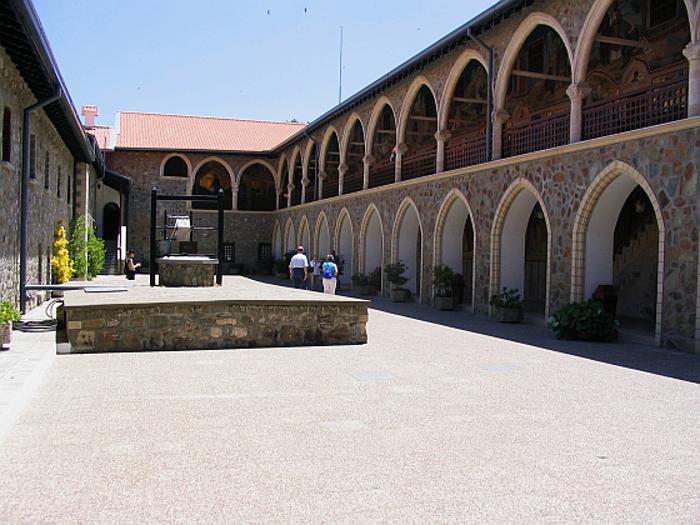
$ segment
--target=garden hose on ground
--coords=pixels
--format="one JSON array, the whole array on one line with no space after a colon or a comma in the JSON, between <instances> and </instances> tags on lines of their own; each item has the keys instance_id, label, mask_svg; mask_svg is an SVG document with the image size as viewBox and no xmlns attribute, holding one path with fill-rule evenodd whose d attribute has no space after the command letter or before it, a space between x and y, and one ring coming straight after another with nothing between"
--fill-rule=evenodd
<instances>
[{"instance_id":1,"label":"garden hose on ground","mask_svg":"<svg viewBox=\"0 0 700 525\"><path fill-rule=\"evenodd\" d=\"M57 326L56 315L56 308L63 303L62 301L57 299L52 299L45 304L44 311L48 319L36 320L18 321L13 323L13 329L24 332L34 332L55 331Z\"/></svg>"}]
</instances>

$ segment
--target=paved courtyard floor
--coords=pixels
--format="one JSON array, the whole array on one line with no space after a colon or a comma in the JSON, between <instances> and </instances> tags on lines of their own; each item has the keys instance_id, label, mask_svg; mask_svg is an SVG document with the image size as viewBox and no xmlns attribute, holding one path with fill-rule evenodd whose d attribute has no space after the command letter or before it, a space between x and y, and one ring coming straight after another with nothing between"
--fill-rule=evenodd
<instances>
[{"instance_id":1,"label":"paved courtyard floor","mask_svg":"<svg viewBox=\"0 0 700 525\"><path fill-rule=\"evenodd\" d=\"M395 305L379 300L369 314L369 343L363 346L54 356L40 382L0 440L0 524L161 523L623 523L697 524L700 520L700 358L635 344L591 345L558 342L540 325L506 326L460 312L438 312L421 305ZM51 347L44 334L22 334L23 346Z\"/></svg>"}]
</instances>

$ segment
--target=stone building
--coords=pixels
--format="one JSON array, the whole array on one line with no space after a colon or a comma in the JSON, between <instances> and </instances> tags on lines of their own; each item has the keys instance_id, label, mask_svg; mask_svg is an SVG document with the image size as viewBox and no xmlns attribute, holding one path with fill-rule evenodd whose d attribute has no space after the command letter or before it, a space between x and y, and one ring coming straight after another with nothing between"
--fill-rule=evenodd
<instances>
[{"instance_id":1,"label":"stone building","mask_svg":"<svg viewBox=\"0 0 700 525\"><path fill-rule=\"evenodd\" d=\"M193 143L148 143L149 133L131 137L132 119L159 135L162 119L177 120L172 116L122 114L115 149L106 156L109 169L134 179L129 204L134 222L128 241L146 256L145 230L148 193L155 183L164 191L185 193L196 190L202 168L229 182L226 242L235 247L234 259L244 265L255 265L266 245L276 257L301 242L314 254L334 249L345 257L344 282L355 272L367 273L399 259L408 266L409 286L417 302L432 301L432 268L444 262L466 278L464 301L467 310L488 312L490 296L505 286L520 290L528 308L545 316L564 304L589 298L600 285L613 285L619 298L618 313L624 325L654 333L657 343L687 350L700 349L700 315L698 225L700 220L698 175L700 130L700 6L697 0L584 0L576 3L547 0L503 0L304 127L272 125L285 133L253 125L259 149L232 147L216 119L182 123ZM251 198L244 181L254 167L256 180L268 180L256 192L267 197ZM194 210L204 225L211 212ZM275 203L269 202L270 180L274 183ZM212 249L204 235L199 249Z\"/></svg>"},{"instance_id":2,"label":"stone building","mask_svg":"<svg viewBox=\"0 0 700 525\"><path fill-rule=\"evenodd\" d=\"M77 214L92 216L97 179L103 170L103 159L94 139L86 133L78 117L60 74L39 20L30 2L26 0L9 0L0 6L0 110L2 114L0 173L0 207L3 212L0 216L0 298L9 300L24 307L42 301L45 294L40 292L21 293L23 275L25 284L46 284L50 282L50 261L54 227L60 219L66 224Z\"/></svg>"}]
</instances>

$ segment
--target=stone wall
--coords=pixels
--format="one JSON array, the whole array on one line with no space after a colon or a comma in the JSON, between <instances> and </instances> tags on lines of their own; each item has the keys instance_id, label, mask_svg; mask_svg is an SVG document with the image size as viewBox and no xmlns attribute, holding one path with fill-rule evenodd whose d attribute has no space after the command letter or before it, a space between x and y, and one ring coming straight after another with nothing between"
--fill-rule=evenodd
<instances>
[{"instance_id":1,"label":"stone wall","mask_svg":"<svg viewBox=\"0 0 700 525\"><path fill-rule=\"evenodd\" d=\"M100 307L65 308L66 324L72 352L89 352L204 349L351 344L366 344L367 304L358 302L342 304L227 304L218 303L186 304L140 305L114 308Z\"/></svg>"},{"instance_id":2,"label":"stone wall","mask_svg":"<svg viewBox=\"0 0 700 525\"><path fill-rule=\"evenodd\" d=\"M72 187L74 164L72 155L43 111L38 109L31 117L31 129L36 138L36 177L30 181L29 190L28 241L28 258L27 277L30 284L50 283L50 258L54 227L59 220L63 220L67 227L72 215L68 189ZM10 162L0 161L0 175L2 190L0 194L0 280L0 298L19 303L19 231L21 174L22 130L23 109L36 101L4 50L0 47L0 115L6 106L12 113L12 156ZM49 155L49 185L45 188L45 157L47 151ZM44 299L44 293L31 292L30 305ZM60 172L60 197L58 193L59 168Z\"/></svg>"}]
</instances>

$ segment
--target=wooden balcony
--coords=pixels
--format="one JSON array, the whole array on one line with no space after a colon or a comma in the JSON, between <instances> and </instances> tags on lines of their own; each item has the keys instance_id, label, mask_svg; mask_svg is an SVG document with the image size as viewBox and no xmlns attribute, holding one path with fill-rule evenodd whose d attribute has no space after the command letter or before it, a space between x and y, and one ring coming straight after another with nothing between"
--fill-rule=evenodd
<instances>
[{"instance_id":1,"label":"wooden balcony","mask_svg":"<svg viewBox=\"0 0 700 525\"><path fill-rule=\"evenodd\" d=\"M372 164L370 168L369 187L374 188L395 182L395 166L394 162L387 161L377 164Z\"/></svg>"},{"instance_id":2,"label":"wooden balcony","mask_svg":"<svg viewBox=\"0 0 700 525\"><path fill-rule=\"evenodd\" d=\"M435 174L436 170L436 143L429 147L421 149L412 154L408 154L402 159L401 180L409 180L430 175Z\"/></svg>"},{"instance_id":3,"label":"wooden balcony","mask_svg":"<svg viewBox=\"0 0 700 525\"><path fill-rule=\"evenodd\" d=\"M502 157L505 158L551 148L569 143L570 131L570 116L568 112L551 116L543 116L533 115L529 121L512 125L503 129Z\"/></svg>"},{"instance_id":4,"label":"wooden balcony","mask_svg":"<svg viewBox=\"0 0 700 525\"><path fill-rule=\"evenodd\" d=\"M343 185L343 193L346 194L355 192L363 190L363 172L360 168L359 172L358 170L350 172L350 171L345 174Z\"/></svg>"},{"instance_id":5,"label":"wooden balcony","mask_svg":"<svg viewBox=\"0 0 700 525\"><path fill-rule=\"evenodd\" d=\"M480 131L454 136L448 140L445 150L445 161L444 166L447 171L486 162L486 150L485 129Z\"/></svg>"}]
</instances>

